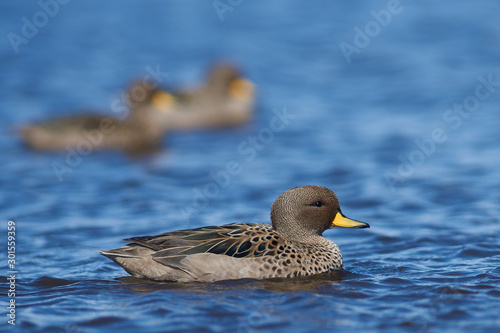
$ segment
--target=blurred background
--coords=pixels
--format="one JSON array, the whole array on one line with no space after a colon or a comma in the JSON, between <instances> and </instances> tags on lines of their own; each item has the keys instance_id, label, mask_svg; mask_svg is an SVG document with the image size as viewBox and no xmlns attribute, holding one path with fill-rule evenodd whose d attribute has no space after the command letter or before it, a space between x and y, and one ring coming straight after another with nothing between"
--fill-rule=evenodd
<instances>
[{"instance_id":1,"label":"blurred background","mask_svg":"<svg viewBox=\"0 0 500 333\"><path fill-rule=\"evenodd\" d=\"M499 3L495 1L356 1L352 2L252 1L117 2L45 0L1 3L0 76L0 210L3 221L16 221L18 281L18 326L26 331L87 332L105 328L147 332L202 328L206 331L256 331L332 329L374 329L415 332L459 330L490 331L500 325L497 317L500 241L499 209L500 157L500 44ZM122 238L232 222L269 222L270 204L287 188L309 184L325 186L336 191L346 216L371 223L371 229L326 231L325 236L340 245L347 270L340 281L312 281L299 291L275 292L257 281L206 285L190 288L157 286L136 280L132 286L116 279L128 275L96 251L123 246ZM160 152L134 159L118 151L96 151L76 159L65 152L40 152L27 149L16 131L21 125L96 109L113 116L112 105L129 87L132 80L144 77L154 69L164 78L160 85L166 88L192 87L204 82L209 65L220 60L234 61L256 86L256 104L252 121L224 130L171 131L165 135ZM54 170L54 165L68 165L61 179ZM229 175L228 164L240 167ZM282 127L273 126L280 119Z\"/></svg>"}]
</instances>

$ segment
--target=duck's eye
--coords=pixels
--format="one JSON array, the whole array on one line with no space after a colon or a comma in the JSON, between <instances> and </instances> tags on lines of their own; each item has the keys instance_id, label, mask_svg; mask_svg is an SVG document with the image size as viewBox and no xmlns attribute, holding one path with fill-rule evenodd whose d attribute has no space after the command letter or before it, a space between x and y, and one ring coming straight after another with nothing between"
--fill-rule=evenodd
<instances>
[{"instance_id":1,"label":"duck's eye","mask_svg":"<svg viewBox=\"0 0 500 333\"><path fill-rule=\"evenodd\" d=\"M312 204L312 205L317 207L321 207L325 204L321 201L317 201Z\"/></svg>"}]
</instances>

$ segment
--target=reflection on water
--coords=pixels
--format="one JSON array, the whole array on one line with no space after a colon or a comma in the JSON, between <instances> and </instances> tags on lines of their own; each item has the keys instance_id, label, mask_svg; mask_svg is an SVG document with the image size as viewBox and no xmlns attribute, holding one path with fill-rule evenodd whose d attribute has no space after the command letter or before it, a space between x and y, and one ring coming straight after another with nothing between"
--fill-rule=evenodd
<instances>
[{"instance_id":1,"label":"reflection on water","mask_svg":"<svg viewBox=\"0 0 500 333\"><path fill-rule=\"evenodd\" d=\"M119 281L125 283L127 288L134 291L150 292L160 290L174 290L197 293L201 292L210 293L215 293L225 291L237 291L241 289L245 289L256 290L263 289L274 292L312 291L320 289L328 286L339 285L343 276L349 274L345 270L337 273L325 274L309 277L303 277L292 279L284 279L280 278L261 280L250 279L228 280L219 281L211 283L186 283L166 282L150 281L133 277L125 277L115 278Z\"/></svg>"}]
</instances>

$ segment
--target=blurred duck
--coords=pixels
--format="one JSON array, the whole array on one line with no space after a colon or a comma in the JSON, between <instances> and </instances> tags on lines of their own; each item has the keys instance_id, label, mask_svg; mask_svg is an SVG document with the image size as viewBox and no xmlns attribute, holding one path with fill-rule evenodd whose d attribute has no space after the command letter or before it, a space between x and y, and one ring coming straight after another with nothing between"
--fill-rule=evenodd
<instances>
[{"instance_id":1,"label":"blurred duck","mask_svg":"<svg viewBox=\"0 0 500 333\"><path fill-rule=\"evenodd\" d=\"M144 82L138 82L133 85L127 102L131 107L131 112L128 117L123 120L104 115L86 114L64 117L26 126L20 130L21 134L25 141L26 145L33 149L58 151L67 149L67 147L89 149L89 143L93 149L121 149L131 153L146 153L156 150L161 146L162 138L167 129L166 120L161 113L168 113L173 104L174 98L168 93L154 88ZM141 94L134 93L140 90Z\"/></svg>"},{"instance_id":2,"label":"blurred duck","mask_svg":"<svg viewBox=\"0 0 500 333\"><path fill-rule=\"evenodd\" d=\"M215 66L211 69L206 82L201 86L195 89L177 91L172 94L175 100L173 105L168 112L162 113L167 123L169 129L178 130L223 127L235 126L249 121L252 115L254 104L254 84L240 76L239 70L231 64L223 63ZM159 95L158 98L164 98ZM157 103L161 105L164 103Z\"/></svg>"}]
</instances>

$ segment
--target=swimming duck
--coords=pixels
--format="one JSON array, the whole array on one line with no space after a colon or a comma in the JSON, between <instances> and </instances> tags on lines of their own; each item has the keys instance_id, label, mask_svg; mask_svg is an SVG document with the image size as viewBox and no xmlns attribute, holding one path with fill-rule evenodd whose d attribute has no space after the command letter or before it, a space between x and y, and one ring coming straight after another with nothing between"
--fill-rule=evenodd
<instances>
[{"instance_id":1,"label":"swimming duck","mask_svg":"<svg viewBox=\"0 0 500 333\"><path fill-rule=\"evenodd\" d=\"M341 253L337 245L322 236L323 231L337 226L342 227L369 228L369 224L349 219L342 214L337 197L334 192L325 187L315 186L303 186L290 189L282 193L272 205L271 212L272 225L252 223L238 223L169 232L154 236L133 237L125 240L131 243L120 248L99 252L121 266L130 274L136 277L162 281L195 282L210 282L220 280L248 278L260 279L305 276L336 271L343 268L343 261Z\"/></svg>"},{"instance_id":2,"label":"swimming duck","mask_svg":"<svg viewBox=\"0 0 500 333\"><path fill-rule=\"evenodd\" d=\"M254 104L254 85L248 80L243 78L237 68L233 65L226 63L222 63L214 66L210 71L207 80L201 87L191 90L183 90L171 93L174 97L174 105L169 112L164 114L165 119L169 125L169 129L178 130L235 126L247 122L251 117Z\"/></svg>"},{"instance_id":3,"label":"swimming duck","mask_svg":"<svg viewBox=\"0 0 500 333\"><path fill-rule=\"evenodd\" d=\"M134 84L130 91L141 91L141 94L130 94L127 103L132 106L129 116L123 120L108 116L95 114L86 114L64 117L22 127L20 132L27 146L34 149L45 150L63 150L69 147L77 149L81 147L87 147L81 149L122 149L131 153L149 152L158 148L161 144L162 138L167 129L166 121L159 115L163 112L167 112L172 105L173 98L167 92L156 89L142 81Z\"/></svg>"}]
</instances>

